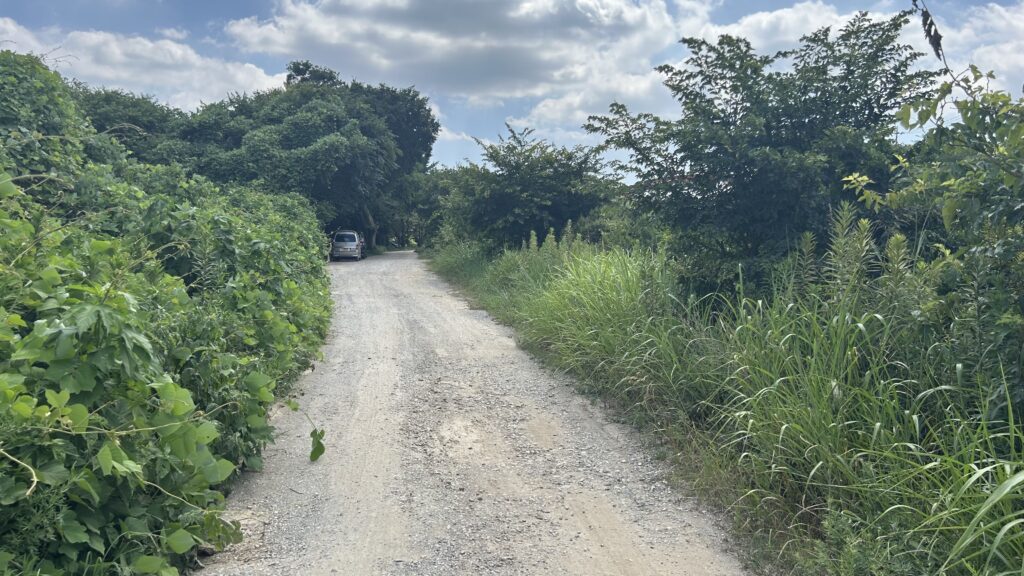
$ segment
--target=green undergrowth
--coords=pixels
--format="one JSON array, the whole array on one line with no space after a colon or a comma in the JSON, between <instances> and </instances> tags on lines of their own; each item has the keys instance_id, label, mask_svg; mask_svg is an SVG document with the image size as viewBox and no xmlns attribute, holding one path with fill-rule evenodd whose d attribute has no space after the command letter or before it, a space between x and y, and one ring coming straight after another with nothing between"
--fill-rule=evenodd
<instances>
[{"instance_id":1,"label":"green undergrowth","mask_svg":"<svg viewBox=\"0 0 1024 576\"><path fill-rule=\"evenodd\" d=\"M128 161L119 143L96 133L78 111L61 79L34 57L0 52L0 305L0 574L39 575L178 574L192 567L199 547L218 548L241 537L237 525L222 518L225 484L241 467L260 468L259 451L272 439L266 409L312 361L326 333L330 310L320 229L308 202L298 196L242 187L221 188L172 166L149 166Z\"/></svg>"},{"instance_id":2,"label":"green undergrowth","mask_svg":"<svg viewBox=\"0 0 1024 576\"><path fill-rule=\"evenodd\" d=\"M819 259L811 237L778 273L769 298L719 294L697 299L678 297L674 263L657 251L604 249L566 239L505 251L490 260L485 249L472 243L453 244L435 253L431 265L501 320L514 325L523 343L577 376L584 390L614 401L631 420L675 441L680 472L702 495L724 506L748 541L761 572L834 575L1019 574L1024 568L1024 433L1016 413L991 409L1004 385L997 366L980 366L966 309L936 291L955 263L914 261L901 235L877 246L871 226L848 207L836 213L827 254Z\"/></svg>"}]
</instances>

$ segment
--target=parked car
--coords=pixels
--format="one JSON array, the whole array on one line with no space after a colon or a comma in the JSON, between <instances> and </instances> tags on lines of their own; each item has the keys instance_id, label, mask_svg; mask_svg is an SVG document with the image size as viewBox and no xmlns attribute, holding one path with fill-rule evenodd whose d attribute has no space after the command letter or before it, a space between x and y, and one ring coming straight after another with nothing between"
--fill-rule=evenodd
<instances>
[{"instance_id":1,"label":"parked car","mask_svg":"<svg viewBox=\"0 0 1024 576\"><path fill-rule=\"evenodd\" d=\"M349 230L336 231L333 236L331 245L330 258L332 260L344 258L348 258L359 260L365 257L365 242L361 234L355 231Z\"/></svg>"}]
</instances>

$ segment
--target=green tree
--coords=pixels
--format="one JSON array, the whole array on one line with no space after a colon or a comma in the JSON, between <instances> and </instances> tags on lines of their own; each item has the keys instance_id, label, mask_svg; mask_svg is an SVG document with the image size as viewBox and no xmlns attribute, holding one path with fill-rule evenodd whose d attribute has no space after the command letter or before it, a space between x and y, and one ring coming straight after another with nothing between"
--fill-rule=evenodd
<instances>
[{"instance_id":1,"label":"green tree","mask_svg":"<svg viewBox=\"0 0 1024 576\"><path fill-rule=\"evenodd\" d=\"M563 229L569 220L578 220L603 202L600 171L603 166L595 150L583 147L566 148L532 137L532 130L526 129L518 132L509 127L509 135L500 137L497 143L478 142L483 149L484 165L470 165L443 174L452 191L446 202L447 218L471 234L483 237L499 246L505 244L517 245L533 232Z\"/></svg>"},{"instance_id":2,"label":"green tree","mask_svg":"<svg viewBox=\"0 0 1024 576\"><path fill-rule=\"evenodd\" d=\"M317 206L321 220L327 228L351 227L363 230L372 249L379 236L407 236L411 175L424 169L440 127L425 98L412 88L400 89L341 82L333 71L305 62L292 62L286 87L248 95L235 95L225 101L206 105L189 118L180 135L190 149L188 165L195 171L222 182L263 182L276 190L301 193Z\"/></svg>"},{"instance_id":3,"label":"green tree","mask_svg":"<svg viewBox=\"0 0 1024 576\"><path fill-rule=\"evenodd\" d=\"M300 84L305 84L317 86L339 86L341 82L337 72L328 68L316 65L307 60L301 61L292 61L287 67L286 86L292 86Z\"/></svg>"},{"instance_id":4,"label":"green tree","mask_svg":"<svg viewBox=\"0 0 1024 576\"><path fill-rule=\"evenodd\" d=\"M842 178L853 171L864 173L877 181L887 181L889 158L899 147L894 140L893 115L905 103L927 93L934 74L910 70L921 55L898 40L909 13L878 21L861 13L834 34L828 27L803 38L799 48L769 56L757 54L746 40L724 35L715 43L691 37L681 40L691 53L683 67L661 66L666 85L680 105L680 117L671 121L651 114L631 114L623 104L612 104L609 115L591 118L587 130L606 136L608 147L626 150L630 158L618 165L638 181L631 189L634 201L660 215L677 233L677 248L689 265L691 275L706 283L705 290L734 277L737 262L762 273L794 246L805 230L824 235L831 207L852 196L843 189Z\"/></svg>"}]
</instances>

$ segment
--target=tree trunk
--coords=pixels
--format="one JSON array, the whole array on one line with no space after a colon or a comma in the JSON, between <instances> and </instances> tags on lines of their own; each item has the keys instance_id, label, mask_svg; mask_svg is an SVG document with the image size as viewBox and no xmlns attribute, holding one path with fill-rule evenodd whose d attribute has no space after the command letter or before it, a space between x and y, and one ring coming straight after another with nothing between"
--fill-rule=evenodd
<instances>
[{"instance_id":1,"label":"tree trunk","mask_svg":"<svg viewBox=\"0 0 1024 576\"><path fill-rule=\"evenodd\" d=\"M371 212L369 211L368 207L364 206L364 213L369 230L368 239L368 249L371 250L375 249L376 245L376 238L379 227L376 223Z\"/></svg>"}]
</instances>

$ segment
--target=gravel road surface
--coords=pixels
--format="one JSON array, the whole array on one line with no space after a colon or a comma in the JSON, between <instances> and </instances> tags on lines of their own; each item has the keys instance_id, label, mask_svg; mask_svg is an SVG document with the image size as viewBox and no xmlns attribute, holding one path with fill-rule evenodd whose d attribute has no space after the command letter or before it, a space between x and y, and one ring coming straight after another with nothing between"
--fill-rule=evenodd
<instances>
[{"instance_id":1,"label":"gravel road surface","mask_svg":"<svg viewBox=\"0 0 1024 576\"><path fill-rule=\"evenodd\" d=\"M727 538L688 496L666 485L667 469L645 449L636 433L572 390L572 379L544 368L516 346L512 332L479 310L473 310L411 252L397 252L363 261L331 264L335 316L322 361L296 385L302 407L326 432L327 453L315 464L308 461L310 425L302 415L280 408L272 418L279 439L265 451L265 471L246 474L228 500L229 517L241 521L246 541L204 560L202 575L526 575L743 575L741 565L730 552Z\"/></svg>"}]
</instances>

